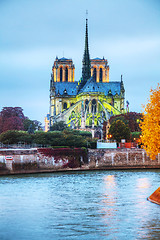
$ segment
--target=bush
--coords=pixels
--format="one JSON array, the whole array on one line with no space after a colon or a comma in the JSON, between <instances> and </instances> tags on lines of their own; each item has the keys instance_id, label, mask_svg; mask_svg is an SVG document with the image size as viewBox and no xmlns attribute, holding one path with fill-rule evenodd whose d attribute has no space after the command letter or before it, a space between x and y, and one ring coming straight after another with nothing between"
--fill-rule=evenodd
<instances>
[{"instance_id":1,"label":"bush","mask_svg":"<svg viewBox=\"0 0 160 240\"><path fill-rule=\"evenodd\" d=\"M91 141L90 142L90 148L92 149L96 149L97 147L97 140L93 140Z\"/></svg>"},{"instance_id":2,"label":"bush","mask_svg":"<svg viewBox=\"0 0 160 240\"><path fill-rule=\"evenodd\" d=\"M10 130L1 134L0 135L0 141L4 144L16 144L20 142L23 142L28 144L32 144L32 143L36 144L54 146L60 146L79 147L90 147L90 142L91 140L90 135L92 135L88 132L66 129L67 130L59 131L46 132L38 131L34 133L36 134L29 134L28 132L22 131Z\"/></svg>"},{"instance_id":3,"label":"bush","mask_svg":"<svg viewBox=\"0 0 160 240\"><path fill-rule=\"evenodd\" d=\"M92 133L87 131L79 131L79 134L82 136L92 138Z\"/></svg>"}]
</instances>

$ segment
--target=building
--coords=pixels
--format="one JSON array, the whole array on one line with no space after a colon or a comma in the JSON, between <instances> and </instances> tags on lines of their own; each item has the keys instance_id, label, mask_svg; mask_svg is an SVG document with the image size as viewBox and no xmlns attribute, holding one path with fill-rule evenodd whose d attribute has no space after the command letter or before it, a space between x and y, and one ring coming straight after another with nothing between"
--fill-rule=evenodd
<instances>
[{"instance_id":1,"label":"building","mask_svg":"<svg viewBox=\"0 0 160 240\"><path fill-rule=\"evenodd\" d=\"M50 127L50 114L47 114L46 118L45 116L45 127L44 131L47 132L49 131Z\"/></svg>"},{"instance_id":2,"label":"building","mask_svg":"<svg viewBox=\"0 0 160 240\"><path fill-rule=\"evenodd\" d=\"M74 75L75 67L72 60L73 59L61 58L56 57L53 65L52 70L50 85L50 126L59 121L63 121L67 124L72 128L87 130L94 130L94 135L100 133L104 121L109 121L110 116L120 114L124 112L124 97L125 91L123 83L122 76L120 81L110 81L109 76L109 67L107 59L103 58L98 58L90 59L89 51L88 38L88 19L86 19L86 23L85 44L84 53L82 63L82 76L79 81L75 81Z\"/></svg>"}]
</instances>

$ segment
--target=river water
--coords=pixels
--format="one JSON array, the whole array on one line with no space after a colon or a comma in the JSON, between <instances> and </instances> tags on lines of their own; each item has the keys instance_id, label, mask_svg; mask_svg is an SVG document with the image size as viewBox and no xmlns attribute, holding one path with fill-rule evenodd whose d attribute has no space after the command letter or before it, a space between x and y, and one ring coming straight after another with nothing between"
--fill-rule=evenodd
<instances>
[{"instance_id":1,"label":"river water","mask_svg":"<svg viewBox=\"0 0 160 240\"><path fill-rule=\"evenodd\" d=\"M151 195L160 185L160 170L124 171L97 171L79 172L57 173L25 175L5 176L0 176L0 240L43 240L76 239L80 240L109 239L121 239L125 240L138 239L160 239L160 219L159 215L160 209L159 205L147 201L147 197Z\"/></svg>"}]
</instances>

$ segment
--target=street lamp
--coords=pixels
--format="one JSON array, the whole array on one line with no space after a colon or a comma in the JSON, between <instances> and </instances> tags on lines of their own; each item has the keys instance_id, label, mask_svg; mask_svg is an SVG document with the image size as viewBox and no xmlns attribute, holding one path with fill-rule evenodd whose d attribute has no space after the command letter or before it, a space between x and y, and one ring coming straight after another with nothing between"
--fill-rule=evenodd
<instances>
[{"instance_id":1,"label":"street lamp","mask_svg":"<svg viewBox=\"0 0 160 240\"><path fill-rule=\"evenodd\" d=\"M110 140L112 137L111 133L110 135L109 133L107 136L107 140L108 138Z\"/></svg>"}]
</instances>

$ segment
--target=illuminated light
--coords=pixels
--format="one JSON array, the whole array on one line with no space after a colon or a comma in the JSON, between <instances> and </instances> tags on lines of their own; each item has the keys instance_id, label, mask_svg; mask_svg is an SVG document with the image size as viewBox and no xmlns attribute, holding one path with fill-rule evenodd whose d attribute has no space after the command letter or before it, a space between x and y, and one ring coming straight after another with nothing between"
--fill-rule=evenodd
<instances>
[{"instance_id":1,"label":"illuminated light","mask_svg":"<svg viewBox=\"0 0 160 240\"><path fill-rule=\"evenodd\" d=\"M139 178L141 179L137 179L137 187L142 189L146 188L150 188L150 184L148 178Z\"/></svg>"},{"instance_id":2,"label":"illuminated light","mask_svg":"<svg viewBox=\"0 0 160 240\"><path fill-rule=\"evenodd\" d=\"M107 175L104 179L106 180L104 181L111 182L115 182L115 176L113 175Z\"/></svg>"}]
</instances>

